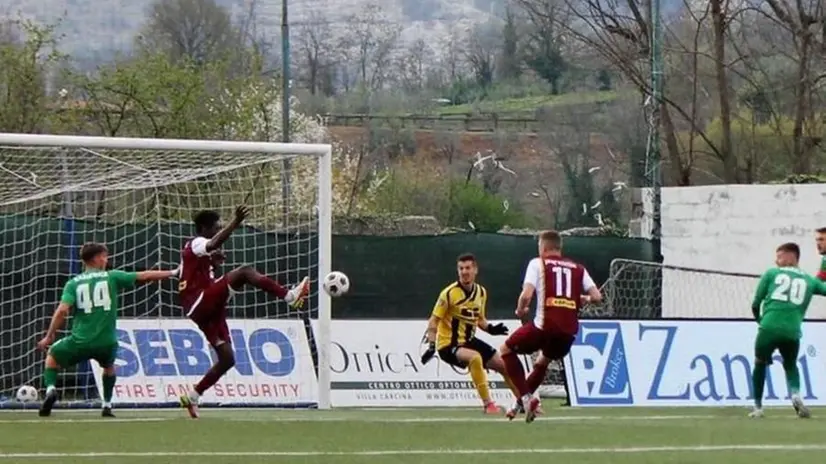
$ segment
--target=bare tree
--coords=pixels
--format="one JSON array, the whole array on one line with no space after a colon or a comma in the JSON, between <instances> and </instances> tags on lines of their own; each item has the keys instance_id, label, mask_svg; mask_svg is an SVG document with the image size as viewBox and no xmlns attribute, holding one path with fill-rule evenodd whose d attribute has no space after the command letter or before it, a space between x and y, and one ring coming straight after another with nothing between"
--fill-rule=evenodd
<instances>
[{"instance_id":1,"label":"bare tree","mask_svg":"<svg viewBox=\"0 0 826 464\"><path fill-rule=\"evenodd\" d=\"M147 21L137 39L138 45L146 50L166 52L174 60L189 59L196 63L205 63L218 56L222 58L236 51L241 42L239 31L233 26L229 11L212 0L156 0L150 5Z\"/></svg>"},{"instance_id":2,"label":"bare tree","mask_svg":"<svg viewBox=\"0 0 826 464\"><path fill-rule=\"evenodd\" d=\"M299 59L299 67L303 74L303 79L311 94L315 95L319 92L329 95L332 91L331 84L331 76L335 67L339 60L338 54L343 51L334 48L334 36L322 8L311 12L306 23L301 24L297 38Z\"/></svg>"},{"instance_id":3,"label":"bare tree","mask_svg":"<svg viewBox=\"0 0 826 464\"><path fill-rule=\"evenodd\" d=\"M797 64L793 82L794 101L793 108L792 153L793 157L792 172L796 174L810 173L812 167L813 157L813 146L821 143L820 137L814 138L807 133L805 126L807 122L815 122L814 90L820 81L826 79L826 72L816 73L816 60L821 61L821 71L824 56L818 56L818 50L826 46L826 42L817 47L817 38L826 35L826 7L823 2L812 1L806 2L799 0L793 3L779 0L767 0L770 11L779 23L783 25L791 34L795 58Z\"/></svg>"},{"instance_id":4,"label":"bare tree","mask_svg":"<svg viewBox=\"0 0 826 464\"><path fill-rule=\"evenodd\" d=\"M667 153L667 177L672 184L689 185L693 174L696 151L684 149L681 139L683 130L700 140L705 154L726 164L734 154L721 149L705 130L710 113L701 113L698 105L710 97L699 98L707 89L698 81L705 76L704 68L709 62L709 56L705 51L710 44L705 33L710 29L706 20L708 13L697 9L695 3L685 0L683 21L692 26L686 32L676 35L669 29L665 35L671 42L665 44L666 52L672 53L665 58L667 63L677 54L690 63L687 74L674 78L670 67L660 110L661 130ZM556 0L519 0L521 5L533 15L553 22L567 34L597 53L641 92L646 102L651 105L650 58L651 26L647 9L648 2L641 0L566 0L566 15L554 16L545 11L547 3ZM738 182L736 170L727 170L725 182ZM693 84L676 86L671 81L676 79Z\"/></svg>"},{"instance_id":5,"label":"bare tree","mask_svg":"<svg viewBox=\"0 0 826 464\"><path fill-rule=\"evenodd\" d=\"M356 65L361 83L367 90L375 90L382 87L388 77L392 67L393 52L401 32L401 26L390 21L381 5L377 3L369 3L364 5L360 12L347 18L347 22L350 26L345 39L349 49L349 53Z\"/></svg>"},{"instance_id":6,"label":"bare tree","mask_svg":"<svg viewBox=\"0 0 826 464\"><path fill-rule=\"evenodd\" d=\"M517 22L517 16L512 8L507 7L505 13L505 23L502 29L502 45L500 53L499 66L499 72L502 79L514 79L519 77L522 71L522 61L520 54L521 36Z\"/></svg>"},{"instance_id":7,"label":"bare tree","mask_svg":"<svg viewBox=\"0 0 826 464\"><path fill-rule=\"evenodd\" d=\"M281 65L279 52L276 48L276 43L272 35L259 28L258 9L258 0L245 0L246 11L238 19L235 27L240 47L248 47L251 53L241 53L235 55L235 61L244 67L240 69L249 69L256 64L255 61L259 61L262 73L267 74L272 72L275 67Z\"/></svg>"},{"instance_id":8,"label":"bare tree","mask_svg":"<svg viewBox=\"0 0 826 464\"><path fill-rule=\"evenodd\" d=\"M808 173L817 166L822 149L821 139L826 121L821 119L819 108L826 104L826 88L818 85L826 76L826 63L821 46L817 43L820 38L817 30L810 26L809 46L801 29L793 27L794 20L790 23L779 18L767 2L761 11L750 4L728 13L726 53L734 57L728 62L728 75L732 88L737 89L736 97L739 108L732 112L732 132L734 148L745 168L773 179L783 178L791 172L798 174ZM781 1L776 7L792 7Z\"/></svg>"},{"instance_id":9,"label":"bare tree","mask_svg":"<svg viewBox=\"0 0 826 464\"><path fill-rule=\"evenodd\" d=\"M566 61L563 55L563 43L565 39L565 30L557 24L565 23L570 20L570 11L562 0L515 0L527 21L526 28L526 37L524 41L524 59L526 64L539 76L551 85L553 94L560 94L560 81L566 67Z\"/></svg>"},{"instance_id":10,"label":"bare tree","mask_svg":"<svg viewBox=\"0 0 826 464\"><path fill-rule=\"evenodd\" d=\"M403 88L409 92L419 91L424 87L427 76L426 71L430 62L430 57L433 56L433 51L427 41L420 38L409 45L402 56L400 56L397 65L399 72L399 78Z\"/></svg>"},{"instance_id":11,"label":"bare tree","mask_svg":"<svg viewBox=\"0 0 826 464\"><path fill-rule=\"evenodd\" d=\"M667 77L664 88L668 101L682 112L675 111L677 132L676 137L679 153L675 155L669 151L670 166L675 168L675 162L680 162L681 170L672 169L673 174L672 181L682 185L687 185L698 171L704 171L714 176L716 170L709 167L717 165L715 151L708 148L705 138L717 142L716 138L707 136L705 132L710 124L715 124L719 99L716 99L717 89L715 85L713 55L704 51L712 47L711 34L712 25L710 7L707 3L701 8L693 8L687 3L678 16L670 21L664 35L663 51L667 65L666 71ZM734 171L731 171L726 181L736 182ZM733 158L723 159L724 164ZM728 93L721 94L728 99Z\"/></svg>"},{"instance_id":12,"label":"bare tree","mask_svg":"<svg viewBox=\"0 0 826 464\"><path fill-rule=\"evenodd\" d=\"M731 101L726 54L726 44L728 32L729 16L729 0L711 0L709 4L712 19L714 66L721 125L721 133L720 148L726 178L741 181L737 168L737 160L733 153L732 140L732 118Z\"/></svg>"},{"instance_id":13,"label":"bare tree","mask_svg":"<svg viewBox=\"0 0 826 464\"><path fill-rule=\"evenodd\" d=\"M476 26L469 32L464 55L472 73L479 85L485 87L493 83L495 73L496 63L502 41L501 40L501 28L497 27L494 23L488 22Z\"/></svg>"},{"instance_id":14,"label":"bare tree","mask_svg":"<svg viewBox=\"0 0 826 464\"><path fill-rule=\"evenodd\" d=\"M444 41L443 57L444 65L447 71L447 77L449 82L453 82L463 75L465 70L465 65L463 53L463 33L457 30L451 30L447 40Z\"/></svg>"},{"instance_id":15,"label":"bare tree","mask_svg":"<svg viewBox=\"0 0 826 464\"><path fill-rule=\"evenodd\" d=\"M43 27L27 21L0 21L0 131L29 133L41 130L48 115L46 87L48 72L56 70L63 57L55 51L54 27Z\"/></svg>"}]
</instances>

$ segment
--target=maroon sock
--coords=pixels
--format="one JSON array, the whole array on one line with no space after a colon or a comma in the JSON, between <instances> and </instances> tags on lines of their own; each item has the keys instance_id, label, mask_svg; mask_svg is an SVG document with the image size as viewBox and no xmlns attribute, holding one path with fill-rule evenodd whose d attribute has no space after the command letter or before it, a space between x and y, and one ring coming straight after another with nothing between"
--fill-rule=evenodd
<instances>
[{"instance_id":1,"label":"maroon sock","mask_svg":"<svg viewBox=\"0 0 826 464\"><path fill-rule=\"evenodd\" d=\"M529 375L527 379L527 385L531 393L535 393L536 391L545 379L547 373L548 365L540 365L534 364L533 369Z\"/></svg>"},{"instance_id":2,"label":"maroon sock","mask_svg":"<svg viewBox=\"0 0 826 464\"><path fill-rule=\"evenodd\" d=\"M524 369L516 353L512 352L501 356L508 376L516 388L519 392L521 397L530 393L525 377Z\"/></svg>"},{"instance_id":3,"label":"maroon sock","mask_svg":"<svg viewBox=\"0 0 826 464\"><path fill-rule=\"evenodd\" d=\"M270 294L282 299L287 295L288 291L285 287L281 286L278 282L263 275L258 274L254 279L250 281L250 284Z\"/></svg>"},{"instance_id":4,"label":"maroon sock","mask_svg":"<svg viewBox=\"0 0 826 464\"><path fill-rule=\"evenodd\" d=\"M215 385L225 372L222 371L213 367L207 372L194 388L195 392L202 396L204 392L210 388Z\"/></svg>"}]
</instances>

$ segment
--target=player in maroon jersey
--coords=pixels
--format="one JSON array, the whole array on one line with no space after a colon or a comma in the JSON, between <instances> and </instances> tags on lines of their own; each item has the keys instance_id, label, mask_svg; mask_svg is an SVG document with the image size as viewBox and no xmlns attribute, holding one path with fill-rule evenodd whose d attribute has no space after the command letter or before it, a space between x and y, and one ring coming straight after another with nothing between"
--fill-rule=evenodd
<instances>
[{"instance_id":1,"label":"player in maroon jersey","mask_svg":"<svg viewBox=\"0 0 826 464\"><path fill-rule=\"evenodd\" d=\"M229 299L247 283L285 301L293 307L300 307L309 292L309 277L305 277L300 284L289 290L248 266L241 266L215 280L213 265L220 265L225 259L220 247L249 214L248 208L242 205L236 209L233 221L221 228L219 214L214 211L200 211L194 218L197 236L185 244L182 251L182 263L180 268L179 289L180 302L188 317L196 323L218 355L217 361L204 376L192 391L180 397L182 406L187 408L192 419L199 417L198 402L201 395L235 365L235 361L227 321L226 307Z\"/></svg>"},{"instance_id":2,"label":"player in maroon jersey","mask_svg":"<svg viewBox=\"0 0 826 464\"><path fill-rule=\"evenodd\" d=\"M518 402L526 406L526 422L533 422L540 407L540 400L532 395L545 376L548 364L552 360L558 360L567 355L579 329L578 312L584 302L599 302L603 296L585 268L581 265L562 256L562 238L557 231L545 231L540 236L538 245L540 257L532 259L527 268L516 310L517 317L523 319L528 313L530 303L536 293L537 299L537 310L534 320L523 325L511 334L500 350L509 377L519 391ZM541 355L532 372L530 381L526 380L522 364L518 358L517 354L531 354L540 350ZM513 418L513 414L508 414L509 419Z\"/></svg>"},{"instance_id":3,"label":"player in maroon jersey","mask_svg":"<svg viewBox=\"0 0 826 464\"><path fill-rule=\"evenodd\" d=\"M821 262L820 266L816 275L818 279L822 281L826 281L826 227L816 229L816 245L818 253L821 255Z\"/></svg>"}]
</instances>

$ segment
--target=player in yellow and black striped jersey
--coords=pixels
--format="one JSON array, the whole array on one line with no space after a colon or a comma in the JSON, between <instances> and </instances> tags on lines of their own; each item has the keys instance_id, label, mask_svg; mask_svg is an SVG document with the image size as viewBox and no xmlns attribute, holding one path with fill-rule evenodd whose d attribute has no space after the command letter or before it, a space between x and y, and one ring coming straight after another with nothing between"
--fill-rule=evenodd
<instances>
[{"instance_id":1,"label":"player in yellow and black striped jersey","mask_svg":"<svg viewBox=\"0 0 826 464\"><path fill-rule=\"evenodd\" d=\"M468 368L472 379L485 407L485 413L501 413L499 407L492 401L485 367L498 371L510 387L511 384L505 373L505 366L495 348L475 337L477 328L485 331L492 335L507 335L508 329L502 324L492 324L486 320L487 289L475 282L479 267L473 254L463 254L457 260L458 281L450 284L441 291L430 317L426 337L430 345L428 350L422 357L422 363L426 363L437 351L441 360L451 365Z\"/></svg>"}]
</instances>

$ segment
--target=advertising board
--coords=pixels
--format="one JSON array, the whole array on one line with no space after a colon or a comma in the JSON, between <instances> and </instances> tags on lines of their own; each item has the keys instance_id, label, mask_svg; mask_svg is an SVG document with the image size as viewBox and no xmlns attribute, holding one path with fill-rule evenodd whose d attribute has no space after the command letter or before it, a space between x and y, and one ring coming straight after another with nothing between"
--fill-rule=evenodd
<instances>
[{"instance_id":1,"label":"advertising board","mask_svg":"<svg viewBox=\"0 0 826 464\"><path fill-rule=\"evenodd\" d=\"M318 388L308 341L301 320L228 320L237 364L212 388L202 398L202 403L228 405L311 405L317 402ZM118 336L120 344L116 362L117 383L115 387L113 404L149 405L173 403L203 376L213 363L215 354L199 330L190 320L162 319L148 320L127 319L118 321ZM99 391L102 391L101 370L96 362L91 362Z\"/></svg>"},{"instance_id":2,"label":"advertising board","mask_svg":"<svg viewBox=\"0 0 826 464\"><path fill-rule=\"evenodd\" d=\"M412 407L429 406L433 407L480 406L480 401L466 369L453 367L435 358L425 365L421 365L420 358L424 348L421 341L427 322L404 320L332 320L331 378L331 399L333 407ZM508 406L514 398L499 374L489 370L493 400ZM477 336L497 348L504 342L505 337L489 335L477 330ZM512 331L519 326L519 321L503 321ZM525 357L526 372L531 364Z\"/></svg>"},{"instance_id":3,"label":"advertising board","mask_svg":"<svg viewBox=\"0 0 826 464\"><path fill-rule=\"evenodd\" d=\"M569 355L565 360L565 369L573 406L742 406L753 404L751 376L757 324L747 321L584 321ZM826 322L805 323L798 361L801 383L801 396L808 405L826 405L826 365L820 354L826 352ZM788 405L788 391L779 354L775 355L767 375L764 399L765 406Z\"/></svg>"}]
</instances>

